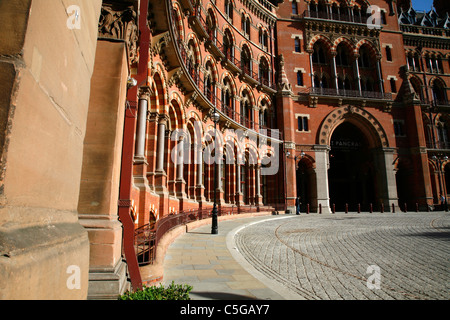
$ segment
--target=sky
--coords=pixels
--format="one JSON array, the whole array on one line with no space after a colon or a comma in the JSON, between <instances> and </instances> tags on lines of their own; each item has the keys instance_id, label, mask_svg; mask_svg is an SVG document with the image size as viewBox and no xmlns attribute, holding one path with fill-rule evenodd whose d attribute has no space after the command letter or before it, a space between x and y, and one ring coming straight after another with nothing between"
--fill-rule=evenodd
<instances>
[{"instance_id":1,"label":"sky","mask_svg":"<svg viewBox=\"0 0 450 320\"><path fill-rule=\"evenodd\" d=\"M412 5L415 11L429 11L431 8L433 1L434 0L412 0Z\"/></svg>"}]
</instances>

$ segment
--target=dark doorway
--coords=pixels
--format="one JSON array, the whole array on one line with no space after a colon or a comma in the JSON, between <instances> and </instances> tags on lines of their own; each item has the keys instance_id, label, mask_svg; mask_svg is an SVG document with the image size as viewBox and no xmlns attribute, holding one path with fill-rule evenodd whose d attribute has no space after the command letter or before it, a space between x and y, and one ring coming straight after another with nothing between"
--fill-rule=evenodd
<instances>
[{"instance_id":1,"label":"dark doorway","mask_svg":"<svg viewBox=\"0 0 450 320\"><path fill-rule=\"evenodd\" d=\"M297 191L297 195L300 199L301 206L300 208L301 212L306 212L307 208L307 204L312 205L311 193L312 179L312 170L313 169L309 168L307 161L301 160L298 164L296 172Z\"/></svg>"},{"instance_id":2,"label":"dark doorway","mask_svg":"<svg viewBox=\"0 0 450 320\"><path fill-rule=\"evenodd\" d=\"M330 206L335 205L336 211L345 211L345 204L348 204L349 211L356 211L359 203L362 211L368 211L371 203L374 210L378 208L376 201L376 195L373 155L369 148L367 140L361 130L351 123L345 122L336 128L331 138L330 163L330 167L328 171L330 200Z\"/></svg>"}]
</instances>

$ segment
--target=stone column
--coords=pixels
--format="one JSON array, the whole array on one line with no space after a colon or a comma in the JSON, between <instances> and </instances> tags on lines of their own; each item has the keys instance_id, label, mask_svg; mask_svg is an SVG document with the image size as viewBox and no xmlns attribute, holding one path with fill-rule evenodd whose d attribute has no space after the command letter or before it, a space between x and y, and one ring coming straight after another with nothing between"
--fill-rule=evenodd
<instances>
[{"instance_id":1,"label":"stone column","mask_svg":"<svg viewBox=\"0 0 450 320\"><path fill-rule=\"evenodd\" d=\"M242 199L241 182L241 165L239 161L237 160L236 159L235 172L236 185L235 192L235 201L238 206L242 204Z\"/></svg>"},{"instance_id":2,"label":"stone column","mask_svg":"<svg viewBox=\"0 0 450 320\"><path fill-rule=\"evenodd\" d=\"M147 140L146 144L147 152L146 159L148 164L147 167L147 180L151 191L154 192L155 180L156 161L157 153L157 143L158 121L158 112L150 112L148 116L147 131Z\"/></svg>"},{"instance_id":3,"label":"stone column","mask_svg":"<svg viewBox=\"0 0 450 320\"><path fill-rule=\"evenodd\" d=\"M359 54L355 54L355 59L354 63L355 67L355 76L357 84L358 91L359 91L361 95L361 80L359 66L358 57L359 59Z\"/></svg>"},{"instance_id":4,"label":"stone column","mask_svg":"<svg viewBox=\"0 0 450 320\"><path fill-rule=\"evenodd\" d=\"M314 51L312 50L307 50L307 51L309 54L310 71L311 83L311 87L313 88L315 87L314 82L314 72L313 68L312 55Z\"/></svg>"},{"instance_id":5,"label":"stone column","mask_svg":"<svg viewBox=\"0 0 450 320\"><path fill-rule=\"evenodd\" d=\"M187 198L185 190L186 184L186 182L183 176L184 166L184 143L185 137L180 135L177 147L177 152L176 175L176 185L177 197L180 198Z\"/></svg>"},{"instance_id":6,"label":"stone column","mask_svg":"<svg viewBox=\"0 0 450 320\"><path fill-rule=\"evenodd\" d=\"M331 213L329 202L329 184L328 180L329 158L329 154L330 146L321 145L314 146L316 165L315 174L316 172L317 200L317 205L318 209L320 204L322 208L322 213Z\"/></svg>"},{"instance_id":7,"label":"stone column","mask_svg":"<svg viewBox=\"0 0 450 320\"><path fill-rule=\"evenodd\" d=\"M145 161L145 157L146 131L147 125L147 121L148 103L150 96L151 90L149 86L145 86L140 88L139 93L140 97L139 98L138 117L137 124L136 140L135 155L135 160Z\"/></svg>"},{"instance_id":8,"label":"stone column","mask_svg":"<svg viewBox=\"0 0 450 320\"><path fill-rule=\"evenodd\" d=\"M398 201L396 181L393 162L394 162L394 156L395 148L383 148L374 151L376 168L377 168L378 178L379 184L378 184L380 199L383 203L385 208L391 208L392 204L396 205Z\"/></svg>"},{"instance_id":9,"label":"stone column","mask_svg":"<svg viewBox=\"0 0 450 320\"><path fill-rule=\"evenodd\" d=\"M379 56L377 56L377 72L379 84L381 94L382 93L384 93L384 89L383 82L384 82L382 77L380 61L381 59L381 55Z\"/></svg>"},{"instance_id":10,"label":"stone column","mask_svg":"<svg viewBox=\"0 0 450 320\"><path fill-rule=\"evenodd\" d=\"M160 194L163 193L167 193L167 189L166 185L167 175L164 169L165 142L166 136L165 138L166 127L168 120L168 115L160 115L159 118L158 128L157 143L156 161L155 180L155 191Z\"/></svg>"},{"instance_id":11,"label":"stone column","mask_svg":"<svg viewBox=\"0 0 450 320\"><path fill-rule=\"evenodd\" d=\"M338 81L337 69L336 62L336 58L337 52L333 51L335 52L332 52L332 56L333 72L333 76L334 78L336 91L339 92Z\"/></svg>"},{"instance_id":12,"label":"stone column","mask_svg":"<svg viewBox=\"0 0 450 320\"><path fill-rule=\"evenodd\" d=\"M260 185L261 183L261 169L260 165L255 165L255 185L256 189L255 202L256 205L261 205L262 203L262 198Z\"/></svg>"},{"instance_id":13,"label":"stone column","mask_svg":"<svg viewBox=\"0 0 450 320\"><path fill-rule=\"evenodd\" d=\"M164 170L164 164L165 142L165 134L168 117L165 115L160 115L158 126L158 133L157 140L158 138L156 160L157 158L156 167L156 172L159 173L165 173Z\"/></svg>"},{"instance_id":14,"label":"stone column","mask_svg":"<svg viewBox=\"0 0 450 320\"><path fill-rule=\"evenodd\" d=\"M204 172L203 171L204 167L203 152L203 147L200 143L195 145L196 158L196 162L197 172L196 171L197 176L196 177L197 179L195 189L196 187L196 199L199 203L206 201L204 193L205 189L203 182L203 176Z\"/></svg>"}]
</instances>

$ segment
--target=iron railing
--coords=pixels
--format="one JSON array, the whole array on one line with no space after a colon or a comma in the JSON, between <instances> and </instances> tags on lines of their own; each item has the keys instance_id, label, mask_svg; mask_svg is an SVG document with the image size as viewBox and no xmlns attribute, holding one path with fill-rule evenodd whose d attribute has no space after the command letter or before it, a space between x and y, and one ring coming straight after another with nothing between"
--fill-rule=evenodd
<instances>
[{"instance_id":1,"label":"iron railing","mask_svg":"<svg viewBox=\"0 0 450 320\"><path fill-rule=\"evenodd\" d=\"M392 93L385 93L373 91L366 91L352 90L342 89L328 88L324 88L310 87L312 88L307 88L300 92L300 94L308 94L324 96L348 97L354 97L372 99L392 100Z\"/></svg>"},{"instance_id":2,"label":"iron railing","mask_svg":"<svg viewBox=\"0 0 450 320\"><path fill-rule=\"evenodd\" d=\"M361 15L349 15L337 13L332 13L321 11L309 10L305 10L302 16L304 18L316 18L330 20L346 22L358 23L363 24L367 23L368 17L369 16Z\"/></svg>"},{"instance_id":3,"label":"iron railing","mask_svg":"<svg viewBox=\"0 0 450 320\"><path fill-rule=\"evenodd\" d=\"M212 213L212 207L202 208L182 211L176 214L171 214L164 217L152 224L146 224L136 229L134 239L135 251L138 258L139 267L140 266L146 265L154 263L156 256L156 249L159 242L166 233L172 229L179 226L185 225L191 222L203 220L211 217ZM275 209L270 206L241 206L219 207L218 210L218 216L220 216L258 212L272 211Z\"/></svg>"}]
</instances>

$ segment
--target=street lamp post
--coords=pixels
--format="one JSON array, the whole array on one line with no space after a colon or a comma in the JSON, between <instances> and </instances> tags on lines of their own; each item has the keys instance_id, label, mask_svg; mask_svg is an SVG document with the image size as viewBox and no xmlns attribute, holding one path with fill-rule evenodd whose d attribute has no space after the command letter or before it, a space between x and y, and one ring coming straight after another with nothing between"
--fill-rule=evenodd
<instances>
[{"instance_id":1,"label":"street lamp post","mask_svg":"<svg viewBox=\"0 0 450 320\"><path fill-rule=\"evenodd\" d=\"M217 149L217 123L220 119L220 115L217 113L215 107L212 115L212 119L214 123L214 199L212 213L212 219L211 234L218 234L218 222L217 218L218 216L218 212L216 200L217 180L217 163L218 159L217 154L218 156Z\"/></svg>"}]
</instances>

